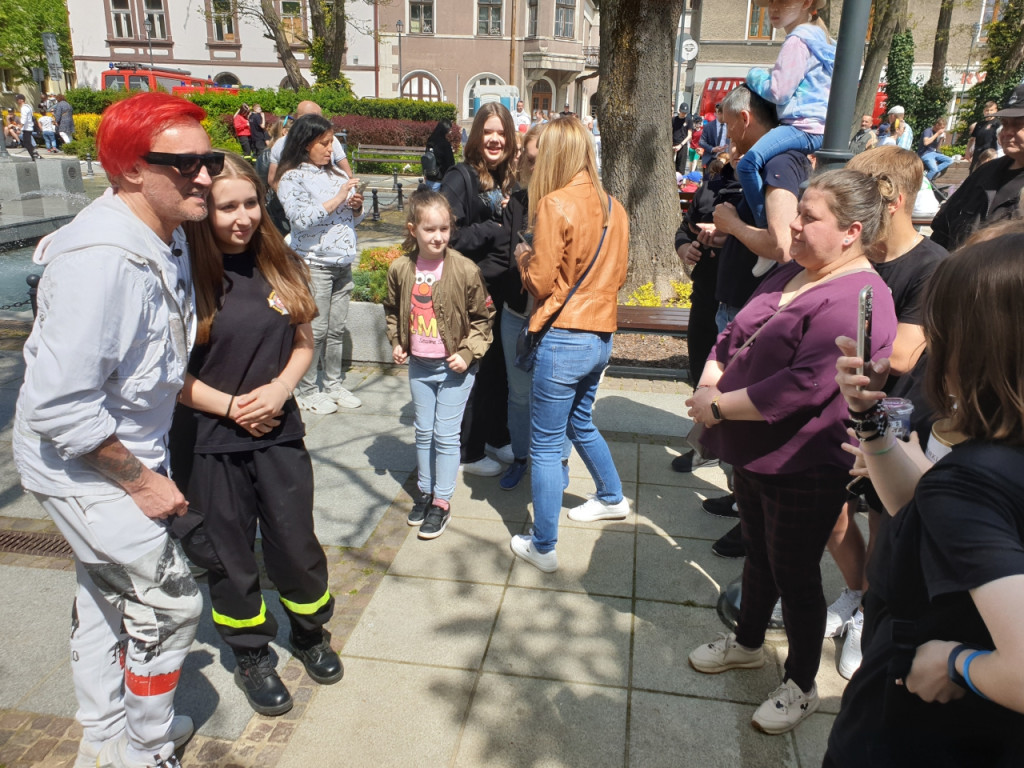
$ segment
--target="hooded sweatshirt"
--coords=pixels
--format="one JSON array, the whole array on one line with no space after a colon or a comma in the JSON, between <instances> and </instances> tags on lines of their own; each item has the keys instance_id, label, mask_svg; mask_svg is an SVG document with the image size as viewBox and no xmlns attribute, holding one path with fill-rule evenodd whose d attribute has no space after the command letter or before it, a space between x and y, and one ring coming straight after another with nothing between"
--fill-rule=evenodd
<instances>
[{"instance_id":1,"label":"hooded sweatshirt","mask_svg":"<svg viewBox=\"0 0 1024 768\"><path fill-rule=\"evenodd\" d=\"M176 229L169 245L137 217L111 190L80 212L70 224L41 240L32 259L46 268L38 288L38 315L24 349L26 372L16 408L13 444L15 461L25 489L53 496L83 495L112 492L113 484L81 458L113 434L150 470L167 470L166 442L177 395L182 388L192 336L192 291L187 247L182 229Z\"/></svg>"},{"instance_id":2,"label":"hooded sweatshirt","mask_svg":"<svg viewBox=\"0 0 1024 768\"><path fill-rule=\"evenodd\" d=\"M821 28L813 24L801 24L788 34L780 50L776 63L770 72L760 68L751 69L747 76L747 84L755 93L778 106L778 116L781 123L792 126L810 134L823 134L835 58L835 45Z\"/></svg>"}]
</instances>

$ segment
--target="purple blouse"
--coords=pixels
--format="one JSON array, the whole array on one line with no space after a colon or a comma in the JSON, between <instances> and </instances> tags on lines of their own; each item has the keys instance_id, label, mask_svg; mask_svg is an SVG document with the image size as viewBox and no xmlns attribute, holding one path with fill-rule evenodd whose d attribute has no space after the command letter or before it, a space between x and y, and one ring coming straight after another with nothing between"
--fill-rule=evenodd
<instances>
[{"instance_id":1,"label":"purple blouse","mask_svg":"<svg viewBox=\"0 0 1024 768\"><path fill-rule=\"evenodd\" d=\"M839 353L834 340L841 335L856 337L859 292L866 284L874 287L872 343L874 360L890 355L898 326L893 301L887 285L873 270L857 272L831 279L800 294L774 317L785 285L803 269L794 261L777 268L763 282L729 327L720 336L709 358L728 363L717 387L724 393L745 388L751 400L766 421L724 421L705 431L702 444L726 462L760 474L793 474L821 465L851 468L854 458L839 447L849 440L844 421L849 416L835 380L835 363ZM766 320L769 324L745 350L737 356L738 349Z\"/></svg>"}]
</instances>

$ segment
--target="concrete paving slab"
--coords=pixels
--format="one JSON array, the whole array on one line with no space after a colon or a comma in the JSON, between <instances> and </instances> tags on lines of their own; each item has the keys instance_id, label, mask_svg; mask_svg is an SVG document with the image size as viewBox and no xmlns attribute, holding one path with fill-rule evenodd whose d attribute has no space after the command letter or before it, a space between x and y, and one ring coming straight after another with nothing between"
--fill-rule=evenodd
<instances>
[{"instance_id":1,"label":"concrete paving slab","mask_svg":"<svg viewBox=\"0 0 1024 768\"><path fill-rule=\"evenodd\" d=\"M345 678L337 685L318 688L277 768L307 768L314 766L335 765L350 768L414 768L449 765L454 755L461 725L465 717L475 677L472 672L350 658L345 658Z\"/></svg>"},{"instance_id":2,"label":"concrete paving slab","mask_svg":"<svg viewBox=\"0 0 1024 768\"><path fill-rule=\"evenodd\" d=\"M489 634L499 607L502 587L438 580L390 576L385 576L344 648L345 655L464 669L477 669L484 655Z\"/></svg>"},{"instance_id":3,"label":"concrete paving slab","mask_svg":"<svg viewBox=\"0 0 1024 768\"><path fill-rule=\"evenodd\" d=\"M324 460L318 450L314 459L315 503L314 512L316 531L321 543L328 546L360 547L366 542L408 478L409 472L394 471L380 472L374 469L359 470L338 465Z\"/></svg>"},{"instance_id":4,"label":"concrete paving slab","mask_svg":"<svg viewBox=\"0 0 1024 768\"><path fill-rule=\"evenodd\" d=\"M355 414L394 415L400 417L403 423L411 426L413 417L413 410L407 375L400 375L397 371L358 367L347 370L343 385L359 397L363 403L360 408L344 413Z\"/></svg>"},{"instance_id":5,"label":"concrete paving slab","mask_svg":"<svg viewBox=\"0 0 1024 768\"><path fill-rule=\"evenodd\" d=\"M640 444L639 451L640 482L647 484L692 487L710 495L717 494L719 489L727 488L726 476L718 465L702 467L693 472L687 473L676 472L671 467L672 460L682 452L689 449L646 444Z\"/></svg>"},{"instance_id":6,"label":"concrete paving slab","mask_svg":"<svg viewBox=\"0 0 1024 768\"><path fill-rule=\"evenodd\" d=\"M702 538L714 541L735 525L736 520L712 516L703 511L700 504L705 498L723 495L726 491L719 489L712 491L676 486L641 484L638 490L639 497L637 505L638 525L671 536L684 536L692 538Z\"/></svg>"},{"instance_id":7,"label":"concrete paving slab","mask_svg":"<svg viewBox=\"0 0 1024 768\"><path fill-rule=\"evenodd\" d=\"M622 689L484 674L480 679L464 729L455 765L464 768L493 767L528 768L619 768L624 763L627 692Z\"/></svg>"},{"instance_id":8,"label":"concrete paving slab","mask_svg":"<svg viewBox=\"0 0 1024 768\"><path fill-rule=\"evenodd\" d=\"M643 567L637 569L636 584L636 596L641 599L650 599L711 607L716 605L721 591L734 579L742 574L743 561L719 558L711 553L709 543L703 539L692 539L641 532L637 541L637 560Z\"/></svg>"},{"instance_id":9,"label":"concrete paving slab","mask_svg":"<svg viewBox=\"0 0 1024 768\"><path fill-rule=\"evenodd\" d=\"M461 517L504 523L509 534L521 532L523 523L530 519L531 492L529 474L513 491L504 491L498 486L499 477L481 477L465 474L460 472L457 479L455 492L451 500L453 513Z\"/></svg>"},{"instance_id":10,"label":"concrete paving slab","mask_svg":"<svg viewBox=\"0 0 1024 768\"><path fill-rule=\"evenodd\" d=\"M826 753L828 738L836 718L834 714L825 713L820 710L813 714L792 732L792 736L800 766L820 766Z\"/></svg>"},{"instance_id":11,"label":"concrete paving slab","mask_svg":"<svg viewBox=\"0 0 1024 768\"><path fill-rule=\"evenodd\" d=\"M796 768L798 764L791 735L769 736L756 731L749 722L754 709L744 704L634 691L631 702L629 767L634 768L677 768L681 765L698 765L702 768L735 768L739 766L785 768Z\"/></svg>"},{"instance_id":12,"label":"concrete paving slab","mask_svg":"<svg viewBox=\"0 0 1024 768\"><path fill-rule=\"evenodd\" d=\"M19 389L24 377L25 366L23 354L19 351L0 351L0 386L7 388Z\"/></svg>"},{"instance_id":13,"label":"concrete paving slab","mask_svg":"<svg viewBox=\"0 0 1024 768\"><path fill-rule=\"evenodd\" d=\"M627 681L631 621L631 601L621 598L517 588L510 587L505 595L484 664L485 671L542 677L570 682L593 683L623 687Z\"/></svg>"},{"instance_id":14,"label":"concrete paving slab","mask_svg":"<svg viewBox=\"0 0 1024 768\"><path fill-rule=\"evenodd\" d=\"M394 415L382 415L340 411L335 414L317 417L318 421L311 426L307 423L307 436L305 442L315 461L332 466L359 469L373 468L383 473L389 470L412 471L416 469L416 459L413 428L409 425L401 424ZM306 412L303 416L304 420L310 415Z\"/></svg>"},{"instance_id":15,"label":"concrete paving slab","mask_svg":"<svg viewBox=\"0 0 1024 768\"><path fill-rule=\"evenodd\" d=\"M774 647L766 645L767 660L765 666L756 670L735 670L713 675L700 673L690 667L687 656L701 644L714 641L725 630L715 611L711 609L637 600L633 655L633 683L634 688L715 699L743 702L754 709L780 684L782 677ZM754 712L751 708L747 718Z\"/></svg>"},{"instance_id":16,"label":"concrete paving slab","mask_svg":"<svg viewBox=\"0 0 1024 768\"><path fill-rule=\"evenodd\" d=\"M622 482L636 482L637 476L638 444L619 441L609 441L608 446L614 463ZM570 477L585 478L592 481L590 473L578 451L574 449L570 455L569 464Z\"/></svg>"},{"instance_id":17,"label":"concrete paving slab","mask_svg":"<svg viewBox=\"0 0 1024 768\"><path fill-rule=\"evenodd\" d=\"M0 451L0 462L4 462L0 471L0 510L4 516L37 520L47 519L48 516L34 496L21 488L20 478L13 466L13 460L9 455L5 456Z\"/></svg>"},{"instance_id":18,"label":"concrete paving slab","mask_svg":"<svg viewBox=\"0 0 1024 768\"><path fill-rule=\"evenodd\" d=\"M560 531L557 547L559 567L556 572L547 575L517 557L509 581L511 585L563 591L629 597L633 595L634 557L634 533L613 530L569 528ZM504 544L508 550L508 539Z\"/></svg>"},{"instance_id":19,"label":"concrete paving slab","mask_svg":"<svg viewBox=\"0 0 1024 768\"><path fill-rule=\"evenodd\" d=\"M507 582L511 565L512 554L509 550L509 533L505 525L499 521L482 520L453 516L445 532L439 539L421 541L416 534L417 528L410 528L410 533L388 571L391 575L420 577L503 585Z\"/></svg>"},{"instance_id":20,"label":"concrete paving slab","mask_svg":"<svg viewBox=\"0 0 1024 768\"><path fill-rule=\"evenodd\" d=\"M599 388L594 409L594 422L601 431L611 431L649 436L684 437L693 423L683 415L686 411L684 404L686 396L679 394L640 392L626 392L619 390Z\"/></svg>"}]
</instances>

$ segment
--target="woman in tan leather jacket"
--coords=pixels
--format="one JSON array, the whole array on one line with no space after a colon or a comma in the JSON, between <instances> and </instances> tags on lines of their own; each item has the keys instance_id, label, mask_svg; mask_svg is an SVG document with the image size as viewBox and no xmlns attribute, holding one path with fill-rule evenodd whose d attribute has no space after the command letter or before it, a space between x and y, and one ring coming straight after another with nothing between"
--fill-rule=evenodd
<instances>
[{"instance_id":1,"label":"woman in tan leather jacket","mask_svg":"<svg viewBox=\"0 0 1024 768\"><path fill-rule=\"evenodd\" d=\"M607 445L592 422L592 408L601 375L608 363L617 322L617 293L626 280L629 223L623 207L605 192L599 181L592 142L581 122L573 116L551 121L540 138L536 167L528 188L531 201L529 216L534 248L521 245L517 250L522 280L535 305L528 324L532 332L546 331L539 344L532 378L531 437L530 455L534 517L533 535L512 537L511 547L515 554L546 573L558 569L555 548L562 493L561 452L566 433L578 451L596 483L596 494L567 514L576 522L626 518L630 510ZM567 297L578 281L577 291Z\"/></svg>"}]
</instances>

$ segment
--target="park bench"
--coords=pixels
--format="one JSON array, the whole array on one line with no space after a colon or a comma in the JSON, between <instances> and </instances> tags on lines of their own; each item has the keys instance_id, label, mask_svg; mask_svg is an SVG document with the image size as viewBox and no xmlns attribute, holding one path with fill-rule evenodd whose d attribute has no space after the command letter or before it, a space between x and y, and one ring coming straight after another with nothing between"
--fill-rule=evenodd
<instances>
[{"instance_id":1,"label":"park bench","mask_svg":"<svg viewBox=\"0 0 1024 768\"><path fill-rule=\"evenodd\" d=\"M618 333L666 335L687 339L690 309L675 307L647 307L618 305ZM611 366L608 371L615 376L678 379L687 379L689 375L687 369L660 369L637 366Z\"/></svg>"},{"instance_id":2,"label":"park bench","mask_svg":"<svg viewBox=\"0 0 1024 768\"><path fill-rule=\"evenodd\" d=\"M398 163L419 164L421 156L426 152L425 147L392 146L360 144L352 154L352 161L357 162L382 163Z\"/></svg>"}]
</instances>

